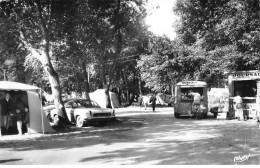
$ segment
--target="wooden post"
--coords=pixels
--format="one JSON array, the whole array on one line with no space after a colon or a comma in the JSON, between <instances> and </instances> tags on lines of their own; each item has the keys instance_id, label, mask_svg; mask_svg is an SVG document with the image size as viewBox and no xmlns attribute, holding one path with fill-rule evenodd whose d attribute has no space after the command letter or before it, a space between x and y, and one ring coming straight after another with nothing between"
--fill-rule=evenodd
<instances>
[{"instance_id":1,"label":"wooden post","mask_svg":"<svg viewBox=\"0 0 260 168\"><path fill-rule=\"evenodd\" d=\"M229 119L231 119L233 116L234 111L232 110L234 110L233 107L233 99L230 98L231 97L235 96L234 95L233 92L234 94L234 81L233 83L232 78L229 74L228 79L228 86L229 94L229 105L227 117Z\"/></svg>"}]
</instances>

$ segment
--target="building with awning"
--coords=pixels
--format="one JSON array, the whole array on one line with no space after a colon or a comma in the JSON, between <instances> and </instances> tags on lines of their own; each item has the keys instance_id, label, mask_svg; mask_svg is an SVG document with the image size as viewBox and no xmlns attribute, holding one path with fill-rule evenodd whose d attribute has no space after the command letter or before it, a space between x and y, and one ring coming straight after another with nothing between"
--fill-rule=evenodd
<instances>
[{"instance_id":1,"label":"building with awning","mask_svg":"<svg viewBox=\"0 0 260 168\"><path fill-rule=\"evenodd\" d=\"M259 113L260 105L260 98L259 100L260 94L260 70L252 70L248 71L239 71L227 72L228 78L229 99L229 117L233 118L235 115L235 111L233 105L233 99L236 95L236 93L238 90L241 94L241 95L243 102L243 110L244 114L250 118L256 118L257 112L258 111Z\"/></svg>"}]
</instances>

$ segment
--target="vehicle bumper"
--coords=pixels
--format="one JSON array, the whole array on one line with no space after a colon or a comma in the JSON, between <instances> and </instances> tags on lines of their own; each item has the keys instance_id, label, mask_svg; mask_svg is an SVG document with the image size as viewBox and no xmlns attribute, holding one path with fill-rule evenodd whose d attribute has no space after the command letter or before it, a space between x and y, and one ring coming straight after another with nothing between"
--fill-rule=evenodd
<instances>
[{"instance_id":1,"label":"vehicle bumper","mask_svg":"<svg viewBox=\"0 0 260 168\"><path fill-rule=\"evenodd\" d=\"M97 118L85 119L84 122L89 123L102 122L106 122L115 121L116 119L116 117L112 117L108 118Z\"/></svg>"}]
</instances>

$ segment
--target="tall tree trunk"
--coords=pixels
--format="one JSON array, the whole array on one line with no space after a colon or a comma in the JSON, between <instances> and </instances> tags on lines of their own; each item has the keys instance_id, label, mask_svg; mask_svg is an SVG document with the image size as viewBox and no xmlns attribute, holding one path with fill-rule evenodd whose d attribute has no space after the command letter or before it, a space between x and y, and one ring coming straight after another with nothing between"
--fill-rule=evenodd
<instances>
[{"instance_id":1,"label":"tall tree trunk","mask_svg":"<svg viewBox=\"0 0 260 168\"><path fill-rule=\"evenodd\" d=\"M141 83L142 83L141 79L141 75L139 71L139 79L138 83L139 89L139 94L142 95L142 88Z\"/></svg>"},{"instance_id":2,"label":"tall tree trunk","mask_svg":"<svg viewBox=\"0 0 260 168\"><path fill-rule=\"evenodd\" d=\"M54 99L54 103L57 110L58 109L62 106L63 102L62 104L62 98L60 88L60 84L59 79L57 74L53 68L51 64L45 63L43 69L44 67L44 69L48 76L52 91L52 95ZM67 118L68 120L66 113L63 113L62 110L58 110L58 115L63 118L65 119Z\"/></svg>"},{"instance_id":3,"label":"tall tree trunk","mask_svg":"<svg viewBox=\"0 0 260 168\"><path fill-rule=\"evenodd\" d=\"M117 0L117 7L115 12L116 18L115 28L116 36L116 40L115 44L116 48L116 53L114 54L114 58L112 67L109 72L108 76L108 80L106 80L105 75L104 77L105 73L103 69L103 86L105 90L106 96L106 100L107 108L111 108L111 102L109 92L110 87L112 80L113 79L115 70L117 66L117 59L120 55L122 48L122 39L120 23L120 17L118 17L120 13L121 4L121 0ZM103 53L106 54L106 52Z\"/></svg>"},{"instance_id":4,"label":"tall tree trunk","mask_svg":"<svg viewBox=\"0 0 260 168\"><path fill-rule=\"evenodd\" d=\"M82 62L82 66L84 77L85 90L85 94L86 100L90 102L90 98L89 96L90 88L88 78L89 78L86 68L86 63L84 62Z\"/></svg>"},{"instance_id":5,"label":"tall tree trunk","mask_svg":"<svg viewBox=\"0 0 260 168\"><path fill-rule=\"evenodd\" d=\"M121 98L122 94L122 90L118 87L118 99L120 106L122 103L122 99Z\"/></svg>"},{"instance_id":6,"label":"tall tree trunk","mask_svg":"<svg viewBox=\"0 0 260 168\"><path fill-rule=\"evenodd\" d=\"M43 54L37 57L40 61L42 64L44 69L47 74L48 75L52 90L52 94L54 98L54 103L59 116L61 120L61 122L63 122L66 124L70 123L67 116L62 100L59 78L58 75L54 69L50 60L49 49L50 49L49 38L49 32L45 21L42 15L42 9L40 0L37 0L36 3L38 15L40 22L40 26L42 35L43 47Z\"/></svg>"},{"instance_id":7,"label":"tall tree trunk","mask_svg":"<svg viewBox=\"0 0 260 168\"><path fill-rule=\"evenodd\" d=\"M171 90L171 94L173 98L175 95L175 90L174 85L176 84L171 84L170 86Z\"/></svg>"},{"instance_id":8,"label":"tall tree trunk","mask_svg":"<svg viewBox=\"0 0 260 168\"><path fill-rule=\"evenodd\" d=\"M105 88L106 100L106 107L108 108L112 108L111 101L109 93L109 87L107 87Z\"/></svg>"},{"instance_id":9,"label":"tall tree trunk","mask_svg":"<svg viewBox=\"0 0 260 168\"><path fill-rule=\"evenodd\" d=\"M130 102L130 96L128 84L126 77L123 72L122 70L121 72L123 81L124 87L125 85L126 95L126 100L129 104Z\"/></svg>"},{"instance_id":10,"label":"tall tree trunk","mask_svg":"<svg viewBox=\"0 0 260 168\"><path fill-rule=\"evenodd\" d=\"M132 86L128 88L130 94L129 105L131 105L134 101L135 95L136 93L134 89L133 89L136 83L136 72L134 72L133 75L133 79L131 83L132 83Z\"/></svg>"},{"instance_id":11,"label":"tall tree trunk","mask_svg":"<svg viewBox=\"0 0 260 168\"><path fill-rule=\"evenodd\" d=\"M111 102L109 94L110 83L107 81L105 71L105 66L106 66L103 58L102 60L101 75L102 82L103 88L104 90L105 88L105 92L106 98L105 97L106 101L106 106L107 108L111 108L112 106L111 107ZM104 54L106 53L105 51ZM104 56L103 57L104 59Z\"/></svg>"}]
</instances>

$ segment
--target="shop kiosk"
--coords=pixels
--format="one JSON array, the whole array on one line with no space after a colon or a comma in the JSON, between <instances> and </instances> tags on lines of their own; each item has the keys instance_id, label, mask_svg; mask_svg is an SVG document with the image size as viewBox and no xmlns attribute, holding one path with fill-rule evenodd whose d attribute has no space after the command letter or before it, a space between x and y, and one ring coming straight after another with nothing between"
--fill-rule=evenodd
<instances>
[{"instance_id":1,"label":"shop kiosk","mask_svg":"<svg viewBox=\"0 0 260 168\"><path fill-rule=\"evenodd\" d=\"M260 70L253 70L249 71L240 71L228 72L228 78L229 98L229 111L228 116L230 119L235 118L235 111L233 102L233 98L236 96L236 92L239 91L243 101L242 107L243 105L243 110L244 116L245 116L250 119L252 118L255 119L257 114L257 111L259 111L260 103L259 99L260 93Z\"/></svg>"}]
</instances>

